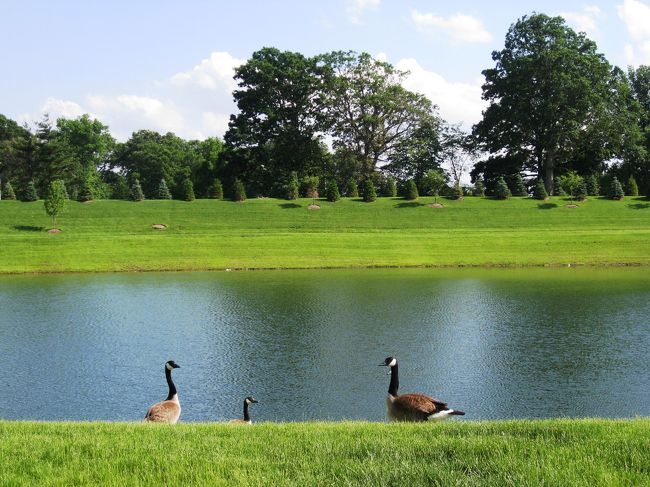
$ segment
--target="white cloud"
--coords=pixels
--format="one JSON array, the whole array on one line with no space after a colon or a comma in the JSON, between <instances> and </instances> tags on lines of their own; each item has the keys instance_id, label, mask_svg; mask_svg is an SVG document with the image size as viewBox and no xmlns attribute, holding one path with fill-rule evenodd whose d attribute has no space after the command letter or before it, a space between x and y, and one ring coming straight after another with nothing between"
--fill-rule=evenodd
<instances>
[{"instance_id":1,"label":"white cloud","mask_svg":"<svg viewBox=\"0 0 650 487\"><path fill-rule=\"evenodd\" d=\"M396 63L396 68L403 71L409 71L410 74L404 83L404 87L412 91L424 94L435 104L439 106L442 118L452 123L461 123L466 129L481 119L483 110L488 105L482 99L481 81L477 80L474 84L458 82L450 82L438 73L424 69L415 59L407 58Z\"/></svg>"},{"instance_id":2,"label":"white cloud","mask_svg":"<svg viewBox=\"0 0 650 487\"><path fill-rule=\"evenodd\" d=\"M187 85L196 85L202 88L210 90L221 90L225 91L229 94L235 89L236 84L233 78L235 68L243 64L245 60L238 59L226 52L220 52L216 51L211 53L209 57L203 60L190 71L182 72L176 74L170 78L171 84L180 86Z\"/></svg>"},{"instance_id":3,"label":"white cloud","mask_svg":"<svg viewBox=\"0 0 650 487\"><path fill-rule=\"evenodd\" d=\"M411 10L411 19L419 30L431 32L443 31L451 36L454 41L474 43L486 43L492 41L492 36L485 28L481 20L469 15L460 13L447 17L443 17L430 13L422 13L416 10Z\"/></svg>"},{"instance_id":4,"label":"white cloud","mask_svg":"<svg viewBox=\"0 0 650 487\"><path fill-rule=\"evenodd\" d=\"M599 7L594 5L584 7L582 12L560 12L560 15L579 32L584 32L591 37L596 37L598 34L597 19L601 12Z\"/></svg>"},{"instance_id":5,"label":"white cloud","mask_svg":"<svg viewBox=\"0 0 650 487\"><path fill-rule=\"evenodd\" d=\"M368 10L377 10L380 5L380 0L348 0L348 4L346 9L348 20L354 24L361 24L363 14Z\"/></svg>"},{"instance_id":6,"label":"white cloud","mask_svg":"<svg viewBox=\"0 0 650 487\"><path fill-rule=\"evenodd\" d=\"M635 41L635 45L629 44L625 46L625 54L627 59L630 64L646 64L650 63L650 6L645 3L638 0L625 0L623 4L617 6L619 18L623 21L632 40Z\"/></svg>"}]
</instances>

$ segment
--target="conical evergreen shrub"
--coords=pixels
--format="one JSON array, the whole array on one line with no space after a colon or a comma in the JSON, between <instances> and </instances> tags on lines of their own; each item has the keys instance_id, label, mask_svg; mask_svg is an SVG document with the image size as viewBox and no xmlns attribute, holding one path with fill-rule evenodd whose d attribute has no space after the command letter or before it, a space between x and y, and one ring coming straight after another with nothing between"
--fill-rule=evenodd
<instances>
[{"instance_id":1,"label":"conical evergreen shrub","mask_svg":"<svg viewBox=\"0 0 650 487\"><path fill-rule=\"evenodd\" d=\"M4 188L2 192L2 199L9 200L16 200L16 196L10 181L7 181L4 186Z\"/></svg>"},{"instance_id":2,"label":"conical evergreen shrub","mask_svg":"<svg viewBox=\"0 0 650 487\"><path fill-rule=\"evenodd\" d=\"M209 197L213 199L223 199L223 186L220 180L219 179L215 179L209 190Z\"/></svg>"},{"instance_id":3,"label":"conical evergreen shrub","mask_svg":"<svg viewBox=\"0 0 650 487\"><path fill-rule=\"evenodd\" d=\"M296 172L291 172L289 180L287 183L286 199L290 200L295 200L299 198L299 183L298 178Z\"/></svg>"},{"instance_id":4,"label":"conical evergreen shrub","mask_svg":"<svg viewBox=\"0 0 650 487\"><path fill-rule=\"evenodd\" d=\"M485 195L485 185L482 179L483 178L478 178L475 183L473 191L473 195L479 197L484 197Z\"/></svg>"},{"instance_id":5,"label":"conical evergreen shrub","mask_svg":"<svg viewBox=\"0 0 650 487\"><path fill-rule=\"evenodd\" d=\"M459 183L455 183L453 187L451 189L451 198L455 200L463 199L464 195L463 190Z\"/></svg>"},{"instance_id":6,"label":"conical evergreen shrub","mask_svg":"<svg viewBox=\"0 0 650 487\"><path fill-rule=\"evenodd\" d=\"M419 195L417 186L414 180L409 180L408 182L407 180L404 190L404 198L407 200L414 200L418 199Z\"/></svg>"},{"instance_id":7,"label":"conical evergreen shrub","mask_svg":"<svg viewBox=\"0 0 650 487\"><path fill-rule=\"evenodd\" d=\"M573 192L573 196L576 200L581 201L582 201L586 200L587 196L587 191L586 184L584 178L581 178L579 182L576 185Z\"/></svg>"},{"instance_id":8,"label":"conical evergreen shrub","mask_svg":"<svg viewBox=\"0 0 650 487\"><path fill-rule=\"evenodd\" d=\"M503 200L511 198L511 192L506 183L503 177L500 177L497 181L495 187L495 198Z\"/></svg>"},{"instance_id":9,"label":"conical evergreen shrub","mask_svg":"<svg viewBox=\"0 0 650 487\"><path fill-rule=\"evenodd\" d=\"M395 197L397 194L397 189L396 180L391 176L389 176L384 183L382 191L383 196L388 197Z\"/></svg>"},{"instance_id":10,"label":"conical evergreen shrub","mask_svg":"<svg viewBox=\"0 0 650 487\"><path fill-rule=\"evenodd\" d=\"M22 200L22 201L29 202L33 202L39 200L34 183L31 180L27 185L23 193Z\"/></svg>"},{"instance_id":11,"label":"conical evergreen shrub","mask_svg":"<svg viewBox=\"0 0 650 487\"><path fill-rule=\"evenodd\" d=\"M143 201L145 199L139 179L135 178L131 186L130 199L135 202Z\"/></svg>"},{"instance_id":12,"label":"conical evergreen shrub","mask_svg":"<svg viewBox=\"0 0 650 487\"><path fill-rule=\"evenodd\" d=\"M528 196L528 191L523 181L521 174L516 174L512 182L511 194L514 196Z\"/></svg>"},{"instance_id":13,"label":"conical evergreen shrub","mask_svg":"<svg viewBox=\"0 0 650 487\"><path fill-rule=\"evenodd\" d=\"M586 187L587 191L587 195L592 196L598 196L600 193L600 186L599 177L595 174L591 174L585 178Z\"/></svg>"},{"instance_id":14,"label":"conical evergreen shrub","mask_svg":"<svg viewBox=\"0 0 650 487\"><path fill-rule=\"evenodd\" d=\"M303 193L306 197L311 198L319 198L318 188L320 180L319 176L305 176L302 181Z\"/></svg>"},{"instance_id":15,"label":"conical evergreen shrub","mask_svg":"<svg viewBox=\"0 0 650 487\"><path fill-rule=\"evenodd\" d=\"M639 194L638 186L636 181L633 175L631 175L628 180L626 189L625 193L629 196L638 196Z\"/></svg>"},{"instance_id":16,"label":"conical evergreen shrub","mask_svg":"<svg viewBox=\"0 0 650 487\"><path fill-rule=\"evenodd\" d=\"M246 194L244 185L241 180L237 179L235 179L233 187L233 200L238 202L242 202L246 200Z\"/></svg>"},{"instance_id":17,"label":"conical evergreen shrub","mask_svg":"<svg viewBox=\"0 0 650 487\"><path fill-rule=\"evenodd\" d=\"M617 178L614 176L611 181L609 190L608 194L611 199L618 200L622 200L624 197L624 192L622 186Z\"/></svg>"},{"instance_id":18,"label":"conical evergreen shrub","mask_svg":"<svg viewBox=\"0 0 650 487\"><path fill-rule=\"evenodd\" d=\"M85 202L93 200L93 196L91 188L86 177L82 182L82 184L77 197L77 201L81 202Z\"/></svg>"},{"instance_id":19,"label":"conical evergreen shrub","mask_svg":"<svg viewBox=\"0 0 650 487\"><path fill-rule=\"evenodd\" d=\"M183 180L181 188L182 190L182 199L185 201L195 201L195 195L192 181L188 178Z\"/></svg>"},{"instance_id":20,"label":"conical evergreen shrub","mask_svg":"<svg viewBox=\"0 0 650 487\"><path fill-rule=\"evenodd\" d=\"M548 198L548 194L545 187L544 183L542 180L538 180L535 187L534 193L533 195L534 199L541 200L545 200Z\"/></svg>"},{"instance_id":21,"label":"conical evergreen shrub","mask_svg":"<svg viewBox=\"0 0 650 487\"><path fill-rule=\"evenodd\" d=\"M369 178L364 181L363 186L363 200L366 202L374 202L377 197L375 188L374 183Z\"/></svg>"},{"instance_id":22,"label":"conical evergreen shrub","mask_svg":"<svg viewBox=\"0 0 650 487\"><path fill-rule=\"evenodd\" d=\"M562 187L560 183L560 178L556 177L553 182L553 194L556 196L567 196L566 193Z\"/></svg>"},{"instance_id":23,"label":"conical evergreen shrub","mask_svg":"<svg viewBox=\"0 0 650 487\"><path fill-rule=\"evenodd\" d=\"M347 183L346 188L346 196L348 197L355 198L359 196L357 182L352 178L350 178Z\"/></svg>"},{"instance_id":24,"label":"conical evergreen shrub","mask_svg":"<svg viewBox=\"0 0 650 487\"><path fill-rule=\"evenodd\" d=\"M331 202L335 202L340 200L340 194L338 186L335 180L331 180L328 186L327 191L327 200Z\"/></svg>"},{"instance_id":25,"label":"conical evergreen shrub","mask_svg":"<svg viewBox=\"0 0 650 487\"><path fill-rule=\"evenodd\" d=\"M168 187L164 178L162 178L159 184L157 192L157 198L161 200L168 200L172 199L172 197Z\"/></svg>"}]
</instances>

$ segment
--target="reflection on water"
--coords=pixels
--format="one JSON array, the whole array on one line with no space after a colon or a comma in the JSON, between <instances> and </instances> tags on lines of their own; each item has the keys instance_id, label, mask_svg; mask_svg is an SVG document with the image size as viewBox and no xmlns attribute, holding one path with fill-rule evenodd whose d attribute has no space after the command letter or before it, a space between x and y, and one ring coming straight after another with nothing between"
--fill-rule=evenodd
<instances>
[{"instance_id":1,"label":"reflection on water","mask_svg":"<svg viewBox=\"0 0 650 487\"><path fill-rule=\"evenodd\" d=\"M383 420L388 377L376 366L387 354L400 357L401 392L415 391L433 394L468 412L466 419L567 416L603 416L622 417L650 414L650 379L648 373L650 341L650 282L644 269L532 270L400 270L134 274L47 276L13 276L0 278L0 355L2 359L0 418L64 420L141 420L148 406L167 395L162 364L172 358L183 367L174 372L183 407L182 421L221 420L239 416L243 397L252 393L261 403L251 409L254 420L360 419Z\"/></svg>"}]
</instances>

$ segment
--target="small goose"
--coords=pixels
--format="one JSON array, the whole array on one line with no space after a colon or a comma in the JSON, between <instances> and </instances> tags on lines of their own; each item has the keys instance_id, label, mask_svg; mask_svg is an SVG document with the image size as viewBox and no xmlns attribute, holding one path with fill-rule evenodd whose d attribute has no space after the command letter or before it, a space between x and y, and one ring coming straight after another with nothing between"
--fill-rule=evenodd
<instances>
[{"instance_id":1,"label":"small goose","mask_svg":"<svg viewBox=\"0 0 650 487\"><path fill-rule=\"evenodd\" d=\"M249 405L259 403L253 396L249 396L244 399L243 408L243 419L234 419L229 421L230 424L253 424L249 414Z\"/></svg>"},{"instance_id":2,"label":"small goose","mask_svg":"<svg viewBox=\"0 0 650 487\"><path fill-rule=\"evenodd\" d=\"M419 421L436 420L440 421L454 415L466 415L463 411L448 408L447 404L439 400L423 394L413 393L398 395L399 380L398 377L398 363L396 358L392 357L388 357L378 366L384 366L388 367L391 378L386 401L388 416L391 421L408 421L415 422Z\"/></svg>"},{"instance_id":3,"label":"small goose","mask_svg":"<svg viewBox=\"0 0 650 487\"><path fill-rule=\"evenodd\" d=\"M166 400L157 403L150 407L146 414L144 420L150 422L155 422L173 424L177 423L181 413L181 409L176 388L171 377L171 370L177 368L181 367L172 360L165 363L165 374L169 389L169 392Z\"/></svg>"}]
</instances>

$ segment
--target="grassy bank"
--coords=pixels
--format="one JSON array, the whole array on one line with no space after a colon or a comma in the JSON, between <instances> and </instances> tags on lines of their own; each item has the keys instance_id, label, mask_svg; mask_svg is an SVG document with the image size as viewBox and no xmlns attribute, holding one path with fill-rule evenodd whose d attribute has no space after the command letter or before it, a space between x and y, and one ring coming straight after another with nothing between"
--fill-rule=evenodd
<instances>
[{"instance_id":1,"label":"grassy bank","mask_svg":"<svg viewBox=\"0 0 650 487\"><path fill-rule=\"evenodd\" d=\"M208 424L186 424L173 427L140 424L80 423L23 423L0 422L0 485L7 485L308 485L488 485L492 486L563 485L650 485L650 420L559 420L400 425L349 423L260 424L250 427Z\"/></svg>"},{"instance_id":2,"label":"grassy bank","mask_svg":"<svg viewBox=\"0 0 650 487\"><path fill-rule=\"evenodd\" d=\"M70 202L60 220L61 234L53 235L44 231L52 225L44 213L42 203L0 201L0 273L38 272L74 272L148 270L208 270L230 268L292 268L394 266L502 266L579 264L602 265L650 265L650 202L641 198L616 201L593 199L572 210L564 207L568 201L557 199L545 203L524 198L501 201L469 197L461 201L444 201L445 209L433 209L427 206L432 198L422 198L417 203L385 197L369 205L358 200L345 200L335 203L320 201L321 210L307 210L311 200L288 201L271 199L257 199L239 203L205 200L188 203L176 201L148 201L137 203L122 201L98 201L85 204ZM167 224L168 230L157 231L150 228L153 223Z\"/></svg>"}]
</instances>

